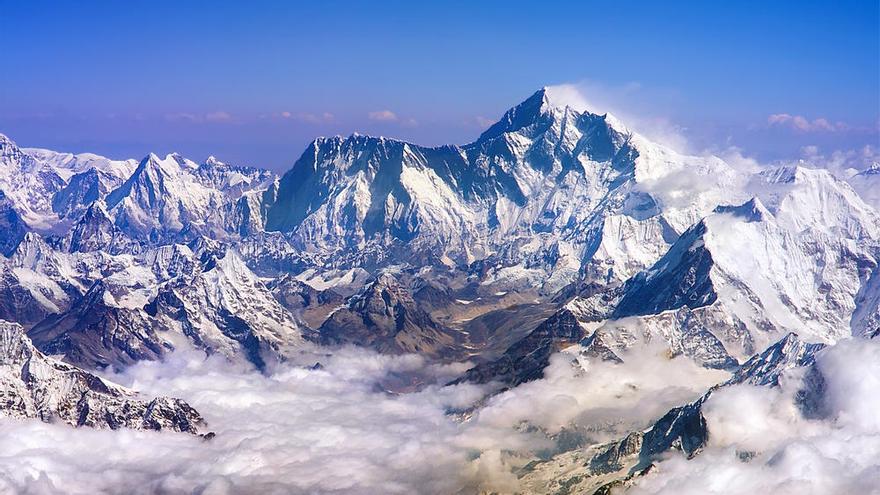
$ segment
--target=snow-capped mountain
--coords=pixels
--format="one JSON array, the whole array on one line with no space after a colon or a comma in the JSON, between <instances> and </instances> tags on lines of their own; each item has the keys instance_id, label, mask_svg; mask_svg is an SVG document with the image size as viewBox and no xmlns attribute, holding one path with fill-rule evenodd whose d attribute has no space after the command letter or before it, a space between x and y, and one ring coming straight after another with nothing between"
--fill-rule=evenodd
<instances>
[{"instance_id":1,"label":"snow-capped mountain","mask_svg":"<svg viewBox=\"0 0 880 495\"><path fill-rule=\"evenodd\" d=\"M574 106L553 89L544 88L510 110L471 144L425 147L392 139L356 135L316 139L282 178L261 169L228 165L212 157L200 164L176 154L118 161L87 154L74 155L19 147L3 135L0 141L0 312L14 357L8 359L1 412L14 417L59 417L71 424L197 431L201 420L186 404L169 399L145 400L89 374L88 369L130 366L141 360L162 360L183 347L250 363L262 374L307 352L333 353L336 346L363 346L387 354L419 353L427 362L460 370L442 381L479 383L495 394L542 378L556 353L579 360L624 363L629 347L661 345L668 356L684 356L738 383L775 386L783 369L805 365L820 348L847 336L872 337L880 334L880 215L872 204L874 168L840 181L825 170L786 166L744 172L713 156L687 156L631 131L613 116ZM713 390L653 420L649 428L536 465L523 483L574 480L568 487L597 488L643 471L662 453L676 448L693 455L706 441L700 407ZM36 366L53 372L27 375Z\"/></svg>"},{"instance_id":2,"label":"snow-capped mountain","mask_svg":"<svg viewBox=\"0 0 880 495\"><path fill-rule=\"evenodd\" d=\"M849 184L857 191L864 201L871 205L876 209L880 209L880 163L874 162L871 166L862 171L855 174L848 179Z\"/></svg>"},{"instance_id":3,"label":"snow-capped mountain","mask_svg":"<svg viewBox=\"0 0 880 495\"><path fill-rule=\"evenodd\" d=\"M44 231L57 231L68 225L69 221L90 204L121 184L134 170L134 160L117 161L90 154L70 154L38 149L22 149L6 136L0 134L0 189L11 201L22 220L32 228Z\"/></svg>"},{"instance_id":4,"label":"snow-capped mountain","mask_svg":"<svg viewBox=\"0 0 880 495\"><path fill-rule=\"evenodd\" d=\"M496 259L490 277L493 281L526 280L552 293L575 279L580 271L588 271L594 278L622 280L661 255L671 241L690 224L709 212L737 178L735 172L717 157L687 157L648 141L627 129L611 115L601 115L555 102L553 92L545 88L506 113L500 122L483 133L478 140L468 145L427 148L394 140L356 135L315 140L280 182L277 200L268 211L267 229L290 232L295 245L304 250L335 253L325 262L340 265L379 262L383 259L408 260L417 265L425 263L468 264L481 259ZM681 199L663 189L662 183L682 171L703 178L713 186Z\"/></svg>"},{"instance_id":5,"label":"snow-capped mountain","mask_svg":"<svg viewBox=\"0 0 880 495\"><path fill-rule=\"evenodd\" d=\"M170 245L152 249L137 257L126 256L112 259L118 266L106 266L81 296L72 296L65 301L67 305L39 322L29 333L37 346L48 353L64 356L68 362L89 367L121 366L145 359L156 359L182 345L188 345L229 356L242 356L261 368L271 356L279 357L284 349L302 343L302 330L291 314L280 305L265 286L247 267L233 250L223 251L213 242L195 243L195 251L186 245ZM76 253L60 260L78 259L83 255Z\"/></svg>"},{"instance_id":6,"label":"snow-capped mountain","mask_svg":"<svg viewBox=\"0 0 880 495\"><path fill-rule=\"evenodd\" d=\"M250 215L240 214L243 226L228 218L237 201L252 188L268 187L272 179L267 172L254 169L229 167L213 159L200 166L178 155L169 155L164 158L151 154L142 160L132 175L119 187L110 192L106 197L107 208L112 212L117 226L132 237L148 239L153 242L178 239L188 240L203 234L221 238L226 234L234 234L251 227Z\"/></svg>"},{"instance_id":7,"label":"snow-capped mountain","mask_svg":"<svg viewBox=\"0 0 880 495\"><path fill-rule=\"evenodd\" d=\"M804 343L796 334L790 333L743 364L729 380L712 387L695 401L671 409L646 429L632 432L617 440L559 454L549 459L537 462L521 475L526 487L534 493L557 493L562 489L586 493L608 493L614 487L622 488L636 481L638 477L650 472L655 462L676 452L690 458L698 455L707 442L711 433L703 416L703 405L717 391L734 385L745 384L766 387L777 387L781 376L792 371L805 371L806 379L799 394L799 406L805 415L815 414L814 408L824 399L825 391L820 373L815 366L815 357L825 345Z\"/></svg>"},{"instance_id":8,"label":"snow-capped mountain","mask_svg":"<svg viewBox=\"0 0 880 495\"><path fill-rule=\"evenodd\" d=\"M64 235L96 201L102 200L109 216L117 227L138 242L156 243L191 239L201 234L216 236L237 235L262 230L265 208L263 201L273 198L277 178L269 171L248 167L228 165L210 156L202 165L174 154L161 158L152 153L139 162L132 160L112 160L97 155L60 153L42 149L20 148L6 136L0 135L0 190L3 194L0 209L5 221L11 225L26 225L28 229L45 234ZM4 252L12 248L3 245Z\"/></svg>"},{"instance_id":9,"label":"snow-capped mountain","mask_svg":"<svg viewBox=\"0 0 880 495\"><path fill-rule=\"evenodd\" d=\"M796 331L811 342L833 343L845 336L875 334L878 323L877 267L880 256L880 216L847 185L824 170L785 167L763 171L752 178L752 190L760 193L769 208L757 196L738 206L723 205L685 231L656 263L623 283L571 301L532 334L509 348L501 358L471 370L466 377L480 382L499 380L507 384L540 377L552 350L582 341L588 348L615 356L614 351L658 339L665 342L674 354L685 354L707 367L730 369L787 333Z\"/></svg>"},{"instance_id":10,"label":"snow-capped mountain","mask_svg":"<svg viewBox=\"0 0 880 495\"><path fill-rule=\"evenodd\" d=\"M72 425L111 429L126 428L142 430L168 430L197 434L204 430L205 422L198 412L182 400L166 397L144 398L133 391L107 381L86 371L46 356L33 346L20 325L0 320L0 412L0 417L35 418L48 422L61 421Z\"/></svg>"}]
</instances>

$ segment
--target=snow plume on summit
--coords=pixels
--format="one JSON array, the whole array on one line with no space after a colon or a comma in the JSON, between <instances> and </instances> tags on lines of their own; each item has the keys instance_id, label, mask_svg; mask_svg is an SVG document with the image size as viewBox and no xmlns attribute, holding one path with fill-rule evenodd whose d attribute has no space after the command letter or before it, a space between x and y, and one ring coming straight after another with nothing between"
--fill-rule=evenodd
<instances>
[{"instance_id":1,"label":"snow plume on summit","mask_svg":"<svg viewBox=\"0 0 880 495\"><path fill-rule=\"evenodd\" d=\"M683 152L612 107L625 99L638 106L639 87L609 93L581 84L543 87L507 111L470 144L429 147L377 136L316 138L284 176L209 159L201 164L174 154L124 162L28 149L0 136L0 223L10 235L0 241L0 315L32 343L34 359L0 368L0 493L556 493L667 492L673 487L689 492L868 493L877 472L877 337L880 333L880 215L862 193L874 189L879 167L862 167L845 176L799 165L765 166L732 152L727 158ZM74 428L69 424L117 427L157 416L181 424L169 402L139 400L133 394L178 398L196 409L217 436ZM99 394L101 375L134 391ZM51 364L52 374L41 373L33 363Z\"/></svg>"},{"instance_id":2,"label":"snow plume on summit","mask_svg":"<svg viewBox=\"0 0 880 495\"><path fill-rule=\"evenodd\" d=\"M554 106L563 108L567 106L579 112L588 112L601 115L610 114L614 120L631 130L642 135L656 143L661 144L681 153L693 153L698 152L690 142L684 129L673 121L666 113L671 109L658 107L656 102L670 99L667 95L660 94L635 82L612 86L588 80L562 83L545 87L549 103Z\"/></svg>"}]
</instances>

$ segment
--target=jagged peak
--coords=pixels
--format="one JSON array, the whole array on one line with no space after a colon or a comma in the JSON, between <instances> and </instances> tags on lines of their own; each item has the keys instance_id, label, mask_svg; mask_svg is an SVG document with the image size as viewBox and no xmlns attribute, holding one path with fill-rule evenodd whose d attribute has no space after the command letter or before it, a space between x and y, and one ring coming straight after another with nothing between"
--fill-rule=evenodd
<instances>
[{"instance_id":1,"label":"jagged peak","mask_svg":"<svg viewBox=\"0 0 880 495\"><path fill-rule=\"evenodd\" d=\"M757 385L777 384L781 373L788 369L807 365L813 362L816 353L826 346L821 343L807 343L794 332L790 332L760 353L755 355L745 362L729 381L728 384L743 383L749 383Z\"/></svg>"},{"instance_id":2,"label":"jagged peak","mask_svg":"<svg viewBox=\"0 0 880 495\"><path fill-rule=\"evenodd\" d=\"M88 208L87 212L91 212L93 214L102 214L100 215L110 218L107 210L107 206L104 200L98 199L90 204Z\"/></svg>"},{"instance_id":3,"label":"jagged peak","mask_svg":"<svg viewBox=\"0 0 880 495\"><path fill-rule=\"evenodd\" d=\"M187 244L187 248L197 257L202 257L207 254L218 253L224 251L224 246L221 242L203 235L198 235Z\"/></svg>"},{"instance_id":4,"label":"jagged peak","mask_svg":"<svg viewBox=\"0 0 880 495\"><path fill-rule=\"evenodd\" d=\"M0 365L7 365L20 363L30 358L36 351L31 342L26 336L24 329L20 324L3 320L0 320Z\"/></svg>"},{"instance_id":5,"label":"jagged peak","mask_svg":"<svg viewBox=\"0 0 880 495\"><path fill-rule=\"evenodd\" d=\"M859 175L869 176L870 175L880 175L880 162L873 162L870 166L863 171L858 174Z\"/></svg>"},{"instance_id":6,"label":"jagged peak","mask_svg":"<svg viewBox=\"0 0 880 495\"><path fill-rule=\"evenodd\" d=\"M514 132L537 126L541 127L551 125L554 121L562 119L576 119L586 115L599 118L611 129L622 134L631 133L622 122L610 113L599 113L588 103L574 86L568 85L544 86L521 103L505 112L501 119L482 133L476 142L481 142L498 137L510 132Z\"/></svg>"},{"instance_id":7,"label":"jagged peak","mask_svg":"<svg viewBox=\"0 0 880 495\"><path fill-rule=\"evenodd\" d=\"M833 176L828 170L819 168L808 167L802 164L788 164L769 169L764 171L759 174L767 183L774 184L792 184L801 183L812 178L817 178L833 180Z\"/></svg>"},{"instance_id":8,"label":"jagged peak","mask_svg":"<svg viewBox=\"0 0 880 495\"><path fill-rule=\"evenodd\" d=\"M42 237L38 234L29 230L24 235L21 241L15 251L15 254L22 256L27 256L28 254L46 251L52 251L51 249Z\"/></svg>"},{"instance_id":9,"label":"jagged peak","mask_svg":"<svg viewBox=\"0 0 880 495\"><path fill-rule=\"evenodd\" d=\"M226 163L220 160L213 155L210 155L205 159L204 164L205 166L214 167L225 168L229 166Z\"/></svg>"},{"instance_id":10,"label":"jagged peak","mask_svg":"<svg viewBox=\"0 0 880 495\"><path fill-rule=\"evenodd\" d=\"M770 212L757 197L753 197L749 200L741 205L721 205L715 208L714 213L722 214L727 213L737 217L745 219L748 222L757 222L773 217Z\"/></svg>"},{"instance_id":11,"label":"jagged peak","mask_svg":"<svg viewBox=\"0 0 880 495\"><path fill-rule=\"evenodd\" d=\"M15 142L5 135L0 132L0 157L9 156L16 156L22 153L20 149Z\"/></svg>"},{"instance_id":12,"label":"jagged peak","mask_svg":"<svg viewBox=\"0 0 880 495\"><path fill-rule=\"evenodd\" d=\"M0 133L0 146L13 146L17 147L16 143L6 135L2 133Z\"/></svg>"}]
</instances>

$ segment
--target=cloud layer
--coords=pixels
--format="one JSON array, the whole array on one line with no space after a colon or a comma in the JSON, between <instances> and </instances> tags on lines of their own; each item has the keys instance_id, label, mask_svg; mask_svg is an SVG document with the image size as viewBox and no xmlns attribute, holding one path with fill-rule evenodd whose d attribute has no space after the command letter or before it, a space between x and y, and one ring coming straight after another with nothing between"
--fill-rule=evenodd
<instances>
[{"instance_id":1,"label":"cloud layer","mask_svg":"<svg viewBox=\"0 0 880 495\"><path fill-rule=\"evenodd\" d=\"M769 493L786 495L819 494L880 494L880 422L880 341L845 340L819 355L818 364L827 385L825 400L826 417L822 419L806 419L796 405L795 396L801 385L801 373L794 373L776 389L742 385L719 391L706 402L704 410L710 434L709 444L699 456L689 461L678 455L671 455L628 493L636 495L653 494L699 495L710 494L739 495Z\"/></svg>"},{"instance_id":2,"label":"cloud layer","mask_svg":"<svg viewBox=\"0 0 880 495\"><path fill-rule=\"evenodd\" d=\"M141 391L184 397L200 410L217 436L209 441L178 434L80 429L34 421L0 420L0 493L204 493L474 493L483 489L509 493L519 489L513 470L532 459L538 450L553 452L555 443L548 434L577 425L597 436L610 437L633 424L643 424L668 405L691 398L717 377L685 360L672 360L647 352L629 365L587 364L587 371L572 364L572 354L556 355L546 378L493 397L475 416L467 412L489 389L473 385L442 387L432 385L413 393L387 393L388 384L406 382L414 378L442 383L461 372L462 365L432 366L419 356L384 357L364 350L344 349L329 356L320 354L321 369L292 365L280 367L268 376L193 352L177 352L164 362L144 362L111 377ZM314 364L315 356L301 359L300 365Z\"/></svg>"}]
</instances>

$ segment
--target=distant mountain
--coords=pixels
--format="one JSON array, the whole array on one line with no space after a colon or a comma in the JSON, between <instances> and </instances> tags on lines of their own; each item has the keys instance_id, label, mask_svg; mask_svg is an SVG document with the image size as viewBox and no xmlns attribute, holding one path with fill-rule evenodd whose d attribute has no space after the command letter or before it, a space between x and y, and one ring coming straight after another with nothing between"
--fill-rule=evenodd
<instances>
[{"instance_id":1,"label":"distant mountain","mask_svg":"<svg viewBox=\"0 0 880 495\"><path fill-rule=\"evenodd\" d=\"M277 199L268 211L266 229L290 232L295 246L307 251L334 253L324 261L334 265L382 263L383 259L424 263L468 264L481 259L494 260L491 277L496 280L519 278L553 292L576 279L581 271L599 279L622 280L661 255L679 233L715 206L737 176L721 159L682 156L630 132L613 117L555 104L551 90L543 89L506 113L502 120L469 145L428 148L390 139L356 135L315 140L280 182ZM705 179L708 187L691 195L686 201L671 202L661 194L651 194L651 186L665 177L683 171Z\"/></svg>"},{"instance_id":2,"label":"distant mountain","mask_svg":"<svg viewBox=\"0 0 880 495\"><path fill-rule=\"evenodd\" d=\"M848 179L849 184L857 191L864 201L871 205L876 209L880 209L880 163L874 162L871 166L860 172L854 175Z\"/></svg>"},{"instance_id":3,"label":"distant mountain","mask_svg":"<svg viewBox=\"0 0 880 495\"><path fill-rule=\"evenodd\" d=\"M75 391L101 397L102 418L114 417L117 405L138 413L124 421L107 419L109 427L139 425L155 410L110 386L100 388L84 368L124 367L141 360L159 360L183 346L249 363L261 372L315 346L356 345L392 354L416 353L436 362L467 361L474 365L454 382L497 383L496 391L541 378L554 352L578 352L578 358L622 362L627 348L655 343L700 365L740 375L772 377L779 356L801 355L849 336L880 336L880 215L874 195L879 168L873 167L842 180L822 170L789 165L746 172L714 156L687 156L631 131L613 116L569 105L555 89L544 88L511 109L470 144L426 147L387 138L356 135L315 139L282 178L262 169L226 164L212 157L200 163L175 154L125 161L21 147L0 134L0 318L28 336L15 345L78 379ZM649 431L635 432L612 445L592 446L590 460L605 477L674 445L687 451L701 442L699 403L686 404ZM7 379L18 398L0 405L20 417L37 415L17 360ZM183 421L198 422L180 404L158 401L164 427L189 431ZM49 407L73 423L82 406Z\"/></svg>"},{"instance_id":4,"label":"distant mountain","mask_svg":"<svg viewBox=\"0 0 880 495\"><path fill-rule=\"evenodd\" d=\"M267 187L272 180L268 173L257 169L234 168L213 160L201 166L178 155L169 155L162 159L152 154L142 160L132 175L121 185L106 196L107 207L112 212L117 226L133 237L147 239L153 242L172 240L188 240L203 234L213 237L223 237L227 234L235 234L244 228L227 218L238 199L252 188Z\"/></svg>"},{"instance_id":5,"label":"distant mountain","mask_svg":"<svg viewBox=\"0 0 880 495\"><path fill-rule=\"evenodd\" d=\"M564 332L538 330L510 348L498 361L479 366L465 376L480 382L495 380L512 383L540 377L550 351L575 344L584 336L583 344L609 352L659 338L666 342L672 352L686 355L708 367L730 369L785 334L796 331L809 341L831 343L850 335L873 335L880 326L880 291L878 287L880 252L880 216L844 183L823 170L785 167L763 172L753 177L770 208L756 197L739 206L721 206L683 233L660 259L619 286L574 299L542 325L557 321L569 321ZM517 356L529 356L526 362Z\"/></svg>"}]
</instances>

